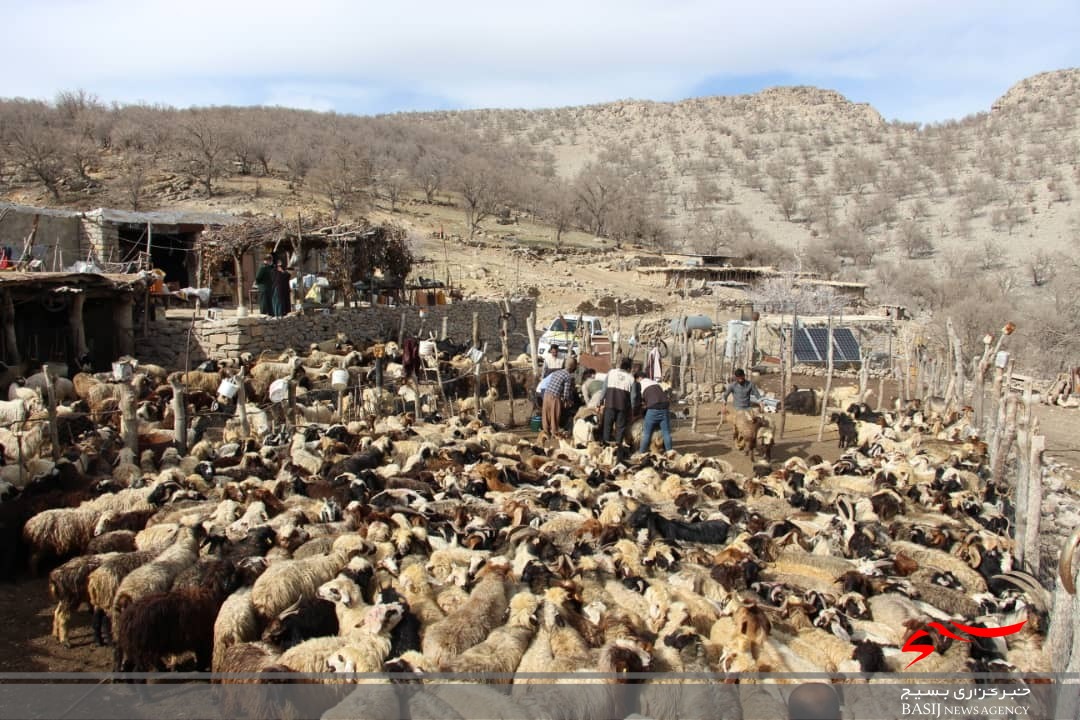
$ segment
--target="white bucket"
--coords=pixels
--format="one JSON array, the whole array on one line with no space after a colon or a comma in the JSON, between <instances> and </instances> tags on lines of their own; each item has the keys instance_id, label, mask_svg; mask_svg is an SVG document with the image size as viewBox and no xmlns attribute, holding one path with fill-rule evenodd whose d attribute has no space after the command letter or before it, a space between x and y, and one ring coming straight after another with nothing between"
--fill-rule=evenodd
<instances>
[{"instance_id":1,"label":"white bucket","mask_svg":"<svg viewBox=\"0 0 1080 720\"><path fill-rule=\"evenodd\" d=\"M475 348L471 348L467 353L467 355L471 362L478 363L484 357L484 353L479 349Z\"/></svg>"},{"instance_id":2,"label":"white bucket","mask_svg":"<svg viewBox=\"0 0 1080 720\"><path fill-rule=\"evenodd\" d=\"M217 393L220 396L230 399L234 398L237 394L239 390L240 384L236 378L230 377L223 379L218 388Z\"/></svg>"},{"instance_id":3,"label":"white bucket","mask_svg":"<svg viewBox=\"0 0 1080 720\"><path fill-rule=\"evenodd\" d=\"M999 351L996 356L995 361L995 366L1002 369L1006 368L1008 364L1009 358L1009 353L1006 351Z\"/></svg>"},{"instance_id":4,"label":"white bucket","mask_svg":"<svg viewBox=\"0 0 1080 720\"><path fill-rule=\"evenodd\" d=\"M425 340L419 342L419 354L423 357L431 357L436 355L437 349L435 341Z\"/></svg>"},{"instance_id":5,"label":"white bucket","mask_svg":"<svg viewBox=\"0 0 1080 720\"><path fill-rule=\"evenodd\" d=\"M282 378L272 382L269 388L269 400L274 403L284 402L288 396L288 379Z\"/></svg>"},{"instance_id":6,"label":"white bucket","mask_svg":"<svg viewBox=\"0 0 1080 720\"><path fill-rule=\"evenodd\" d=\"M341 369L332 370L331 377L331 388L337 391L341 391L347 389L349 381L349 374L347 370Z\"/></svg>"},{"instance_id":7,"label":"white bucket","mask_svg":"<svg viewBox=\"0 0 1080 720\"><path fill-rule=\"evenodd\" d=\"M133 373L133 369L131 363L125 361L121 362L112 362L112 368L113 376L116 381L125 382L131 380Z\"/></svg>"}]
</instances>

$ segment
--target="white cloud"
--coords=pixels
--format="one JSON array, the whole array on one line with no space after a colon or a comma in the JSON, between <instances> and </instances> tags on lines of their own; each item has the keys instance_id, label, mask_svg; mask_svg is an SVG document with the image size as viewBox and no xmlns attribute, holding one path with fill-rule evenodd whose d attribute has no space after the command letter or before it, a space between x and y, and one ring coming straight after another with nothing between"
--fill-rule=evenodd
<instances>
[{"instance_id":1,"label":"white cloud","mask_svg":"<svg viewBox=\"0 0 1080 720\"><path fill-rule=\"evenodd\" d=\"M897 79L923 77L938 95L923 106L947 106L947 95L966 96L969 86L1006 86L1033 72L1080 63L1080 7L1064 0L1029 0L1022 4L1000 0L909 0L899 3L888 0L761 0L754 2L607 0L552 0L544 4L478 0L455 3L422 1L318 0L296 3L273 0L190 0L182 4L143 0L45 0L10 6L0 40L0 61L8 70L4 93L50 98L59 89L83 87L108 99L161 101L176 104L266 103L366 111L414 109L417 99L442 98L448 104L466 107L559 106L627 97L670 99L684 96L706 78L779 74L789 76L896 86ZM898 111L907 98L896 97Z\"/></svg>"}]
</instances>

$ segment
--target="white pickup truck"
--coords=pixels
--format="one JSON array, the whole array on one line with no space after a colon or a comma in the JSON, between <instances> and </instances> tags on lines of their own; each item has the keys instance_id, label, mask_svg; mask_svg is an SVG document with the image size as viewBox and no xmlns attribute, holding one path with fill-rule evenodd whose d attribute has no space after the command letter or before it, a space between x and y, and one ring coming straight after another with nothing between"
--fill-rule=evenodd
<instances>
[{"instance_id":1,"label":"white pickup truck","mask_svg":"<svg viewBox=\"0 0 1080 720\"><path fill-rule=\"evenodd\" d=\"M588 315L564 315L553 319L537 341L538 351L542 358L552 344L558 345L562 354L569 350L575 353L586 367L592 367L599 372L606 371L610 363L611 342L600 317ZM588 334L592 353L584 353L582 347L584 333Z\"/></svg>"}]
</instances>

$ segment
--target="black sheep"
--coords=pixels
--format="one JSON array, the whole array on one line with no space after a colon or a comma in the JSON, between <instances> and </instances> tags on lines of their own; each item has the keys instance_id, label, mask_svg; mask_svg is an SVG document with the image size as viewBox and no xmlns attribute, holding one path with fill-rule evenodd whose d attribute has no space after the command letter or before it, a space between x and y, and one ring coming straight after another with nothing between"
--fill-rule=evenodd
<instances>
[{"instance_id":1,"label":"black sheep","mask_svg":"<svg viewBox=\"0 0 1080 720\"><path fill-rule=\"evenodd\" d=\"M320 598L305 598L283 611L268 624L262 635L262 640L286 650L311 638L337 635L339 631L338 620L334 603Z\"/></svg>"},{"instance_id":2,"label":"black sheep","mask_svg":"<svg viewBox=\"0 0 1080 720\"><path fill-rule=\"evenodd\" d=\"M406 600L393 588L386 588L380 592L378 604L400 603L404 612L398 623L391 632L391 648L388 657L398 657L408 651L421 651L421 622L411 611Z\"/></svg>"},{"instance_id":3,"label":"black sheep","mask_svg":"<svg viewBox=\"0 0 1080 720\"><path fill-rule=\"evenodd\" d=\"M722 520L707 520L691 524L680 520L669 519L657 513L647 506L641 506L630 516L629 525L636 529L648 528L651 535L658 535L667 540L674 540L712 544L724 544L731 526Z\"/></svg>"},{"instance_id":4,"label":"black sheep","mask_svg":"<svg viewBox=\"0 0 1080 720\"><path fill-rule=\"evenodd\" d=\"M833 413L830 417L830 421L837 425L839 436L839 441L838 445L840 449L856 446L858 437L857 428L854 420L848 415L844 413Z\"/></svg>"},{"instance_id":5,"label":"black sheep","mask_svg":"<svg viewBox=\"0 0 1080 720\"><path fill-rule=\"evenodd\" d=\"M207 565L207 572L197 585L145 596L135 601L122 611L116 638L115 671L141 671L164 670L164 657L190 651L194 652L198 669L209 669L213 644L213 626L219 609L224 600L234 588L235 575L231 563L217 561Z\"/></svg>"}]
</instances>

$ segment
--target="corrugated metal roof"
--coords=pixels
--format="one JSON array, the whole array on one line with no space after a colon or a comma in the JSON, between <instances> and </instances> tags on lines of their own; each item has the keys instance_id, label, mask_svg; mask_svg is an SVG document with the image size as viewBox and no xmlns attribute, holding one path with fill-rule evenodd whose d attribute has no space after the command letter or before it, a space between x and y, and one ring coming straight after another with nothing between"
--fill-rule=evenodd
<instances>
[{"instance_id":1,"label":"corrugated metal roof","mask_svg":"<svg viewBox=\"0 0 1080 720\"><path fill-rule=\"evenodd\" d=\"M100 208L84 211L56 208L44 208L0 202L0 210L6 209L21 213L70 218L96 218L106 222L117 223L175 225L187 224L198 225L227 225L242 222L243 218L231 214L184 210L170 210L134 212L110 208Z\"/></svg>"},{"instance_id":2,"label":"corrugated metal roof","mask_svg":"<svg viewBox=\"0 0 1080 720\"><path fill-rule=\"evenodd\" d=\"M228 225L242 222L244 219L230 214L184 210L135 212L106 208L99 208L83 214L87 217L98 217L107 222L117 223L177 225L184 224L215 225Z\"/></svg>"}]
</instances>

